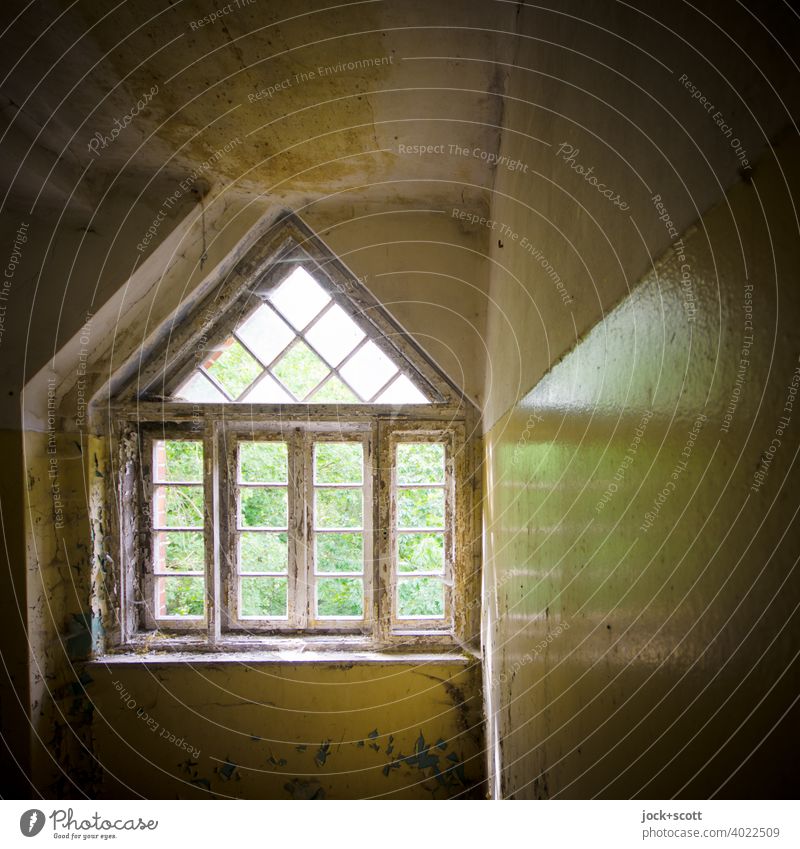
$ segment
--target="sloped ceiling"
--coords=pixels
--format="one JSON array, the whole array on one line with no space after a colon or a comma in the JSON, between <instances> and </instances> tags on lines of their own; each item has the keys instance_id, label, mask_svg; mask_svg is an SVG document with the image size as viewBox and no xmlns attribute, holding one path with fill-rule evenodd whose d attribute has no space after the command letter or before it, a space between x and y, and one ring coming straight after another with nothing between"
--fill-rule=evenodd
<instances>
[{"instance_id":1,"label":"sloped ceiling","mask_svg":"<svg viewBox=\"0 0 800 849\"><path fill-rule=\"evenodd\" d=\"M3 157L3 178L12 185L10 199L15 204L61 207L74 187L73 207L85 206L110 181L140 187L190 173L227 146L229 150L203 171L203 177L245 192L265 193L292 206L344 190L348 201L431 208L457 200L460 205L478 205L491 185L493 170L484 159L450 152L455 137L462 148L497 153L505 71L490 59L510 59L517 6L482 2L457 2L458 21L453 21L454 3L364 1L342 4L312 0L290 3L241 0L213 4L202 0L103 2L47 0L23 11L3 5L4 24L15 37L4 39L2 109L10 155ZM442 144L441 156L419 158L405 146ZM461 57L480 56L491 61L460 61Z\"/></svg>"}]
</instances>

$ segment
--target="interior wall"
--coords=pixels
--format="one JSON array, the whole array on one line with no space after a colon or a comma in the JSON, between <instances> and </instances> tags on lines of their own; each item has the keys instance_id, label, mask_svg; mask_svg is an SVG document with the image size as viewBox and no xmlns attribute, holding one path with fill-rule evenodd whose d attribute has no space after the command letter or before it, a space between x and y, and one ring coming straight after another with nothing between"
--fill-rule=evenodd
<instances>
[{"instance_id":1,"label":"interior wall","mask_svg":"<svg viewBox=\"0 0 800 849\"><path fill-rule=\"evenodd\" d=\"M800 108L800 92L792 83L794 69L780 40L798 26L774 4L755 3L759 26L746 8L729 9L722 27L716 23L720 5L712 0L675 6L652 0L634 4L566 0L550 10L539 5L519 5L514 54L505 64L503 132L488 221L464 221L465 228L486 230L490 245L491 274L484 418L487 429L523 397L584 334L636 287L655 259L747 173Z\"/></svg>"},{"instance_id":2,"label":"interior wall","mask_svg":"<svg viewBox=\"0 0 800 849\"><path fill-rule=\"evenodd\" d=\"M800 599L796 569L800 548L797 519L800 360L796 329L800 316L800 294L794 280L800 253L797 216L787 189L800 178L800 145L790 137L743 181L681 237L685 250L669 248L642 282L492 427L486 438L484 631L489 744L494 749L493 793L511 798L668 797L783 798L794 793L800 669L795 643ZM501 349L502 339L494 336L492 353Z\"/></svg>"},{"instance_id":3,"label":"interior wall","mask_svg":"<svg viewBox=\"0 0 800 849\"><path fill-rule=\"evenodd\" d=\"M91 664L87 695L93 705L94 753L98 770L97 795L103 798L207 798L210 792L221 798L277 799L300 798L331 799L374 798L481 798L486 794L479 665L463 661L452 665L432 658L413 662L358 663L348 659L286 662L207 662L189 658L181 662Z\"/></svg>"},{"instance_id":4,"label":"interior wall","mask_svg":"<svg viewBox=\"0 0 800 849\"><path fill-rule=\"evenodd\" d=\"M225 280L235 261L272 220L258 203L208 203L208 258L202 269L198 262L201 245L196 209L167 235L134 276L104 303L26 388L25 456L28 637L28 714L33 736L31 774L44 796L75 797L86 791L103 796L179 794L183 783L195 781L192 792L260 798L312 792L331 798L349 798L351 794L435 798L485 793L480 673L474 660L398 665L301 662L302 687L283 689L275 681L295 675L288 662L275 677L271 665L249 659L252 677L241 679L241 664L234 659L189 679L178 667L135 665L140 677L121 665L114 680L163 728L184 728L187 713L207 719L191 729L204 754L185 776L169 742L144 734L154 745L143 760L118 756L118 739L136 739L143 722L135 710L120 704L118 692L89 662L94 651L103 648L101 586L114 562L93 557L91 516L99 533L108 533L109 524L92 492L115 484L104 440L96 438L85 405L115 369L138 361L147 339L157 335L182 301ZM357 275L440 362L453 368L452 379L461 382L464 359L473 364L482 328L474 321L467 332L454 320L436 330L437 349L432 341L431 311L454 315L453 302L481 310L482 257L477 236L463 233L448 219L406 213L398 218L386 215L337 223L330 215L311 222ZM225 708L232 725L209 719L219 701L219 690L241 681L246 697L233 697ZM260 720L259 732L244 732L247 703L272 704L277 714ZM276 759L293 763L292 768L262 762L250 736L269 740ZM324 766L312 757L328 740L342 756ZM64 280L44 269L39 283L57 292ZM158 702L147 687L156 678L170 696ZM233 784L227 786L226 757L240 765ZM473 369L466 390L478 396L483 385ZM356 679L366 697L357 700L345 684ZM382 738L357 745L377 724ZM308 745L307 763L298 761L297 745ZM398 260L414 244L413 264ZM374 783L386 768L386 790ZM328 710L325 703L338 691L336 704ZM416 290L407 283L415 274L420 280ZM164 702L181 706L177 715ZM397 740L387 751L389 733Z\"/></svg>"}]
</instances>

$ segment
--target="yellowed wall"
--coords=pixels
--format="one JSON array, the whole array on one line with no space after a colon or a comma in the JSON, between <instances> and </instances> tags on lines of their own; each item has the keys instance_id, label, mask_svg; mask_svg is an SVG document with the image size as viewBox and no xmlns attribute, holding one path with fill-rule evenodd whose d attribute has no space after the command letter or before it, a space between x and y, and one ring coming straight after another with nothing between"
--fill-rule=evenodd
<instances>
[{"instance_id":1,"label":"yellowed wall","mask_svg":"<svg viewBox=\"0 0 800 849\"><path fill-rule=\"evenodd\" d=\"M174 666L115 668L115 674L140 705L156 706L157 697L147 689L152 678L160 681L167 696L158 701L159 726L202 741L202 758L191 770L188 792L202 797L209 792L254 798L280 797L304 792L305 785L284 787L293 780L313 782L326 797L343 798L381 794L425 798L485 794L481 685L479 668L439 663L419 668L408 665L301 663L295 668L246 659L254 675L242 677L240 662L201 667L198 676ZM75 425L76 389L62 399L61 388L79 375L75 344L91 351L84 399L108 376L109 346L122 361L155 321L132 308L119 320L119 297L95 314L84 335L59 353L57 374L45 369L26 387L31 420L45 430L25 432L28 627L30 634L30 718L34 736L32 775L43 796L115 795L173 796L186 790L173 747L147 732L142 739L147 758L119 757L121 740L138 740L143 721L123 705L107 678L86 666L91 650L103 644L98 605L104 573L118 569L113 557L100 563L93 551L89 516L99 509L92 489L114 486L110 464L95 455L103 443ZM423 215L392 222L387 216L331 229L329 240L358 274L461 382L465 361L471 376L466 389L477 397L481 391L479 342L484 329L465 312L463 322L453 321L454 308L468 303L470 312L482 311L483 258L476 236L462 234L451 221ZM154 303L163 311L186 295L186 262L172 258L161 284L140 299L128 292L126 302ZM295 765L291 775L281 766L271 773L250 735L270 739L275 758ZM255 720L248 711L248 702L268 703L278 715ZM216 769L229 757L242 766L231 785ZM316 765L312 755L329 740L336 750L327 766ZM231 721L214 716L221 689L241 693L228 699L224 713ZM95 532L109 534L108 517L96 515ZM281 679L300 675L305 684L284 688ZM230 264L222 246L215 244L213 260ZM357 745L376 727L383 738ZM355 251L354 227L367 237ZM302 761L295 745L307 744L309 755ZM188 716L215 717L193 726ZM253 223L251 217L240 220L242 230ZM226 232L228 251L236 232ZM397 259L404 254L414 259L405 265ZM397 739L387 753L389 733ZM353 685L367 696L354 696Z\"/></svg>"},{"instance_id":2,"label":"yellowed wall","mask_svg":"<svg viewBox=\"0 0 800 849\"><path fill-rule=\"evenodd\" d=\"M479 667L473 664L444 665L440 662L359 664L345 661L316 663L268 663L246 658L221 665L195 660L188 663L92 664L87 692L94 706L95 754L103 768L97 795L110 799L142 794L152 798L208 798L208 790L223 798L417 798L484 797L484 761Z\"/></svg>"},{"instance_id":3,"label":"yellowed wall","mask_svg":"<svg viewBox=\"0 0 800 849\"><path fill-rule=\"evenodd\" d=\"M715 204L739 178L739 168L757 161L800 106L785 56L745 12L726 15L724 33L714 27L721 10L716 0L675 8L654 0L629 5L581 2L560 3L554 12L532 3L518 7L513 57L503 66L505 90L500 164L496 170L489 224L476 226L489 231L491 270L490 303L487 321L489 345L484 408L487 429L520 400L577 341L636 287L652 263L673 241L652 197L659 196L678 232L682 232ZM758 3L758 17L780 33L780 10L774 4ZM682 75L715 108L710 113L681 81ZM743 154L731 146L738 138Z\"/></svg>"},{"instance_id":4,"label":"yellowed wall","mask_svg":"<svg viewBox=\"0 0 800 849\"><path fill-rule=\"evenodd\" d=\"M0 669L0 729L9 754L7 765L0 773L0 794L4 798L15 798L30 795L30 786L25 776L30 774L30 728L29 719L30 689L28 677L28 652L25 574L25 545L23 500L18 496L24 485L24 480L20 432L0 430L0 455L3 459L3 471L0 477L0 513L2 517L2 545L0 549L0 599L2 603L2 615L0 619L0 643L3 647Z\"/></svg>"},{"instance_id":5,"label":"yellowed wall","mask_svg":"<svg viewBox=\"0 0 800 849\"><path fill-rule=\"evenodd\" d=\"M755 170L751 184L739 184L685 236L685 262L671 249L644 281L496 424L487 437L485 548L485 627L490 744L498 745L493 790L514 798L682 797L791 795L795 770L792 748L799 712L790 708L800 682L796 650L798 592L797 453L800 448L800 402L790 394L800 381L800 294L796 282L800 245L784 179L773 160ZM778 151L789 186L798 182L800 146L788 141ZM740 387L736 381L744 347L749 352ZM781 440L769 465L763 466L774 439ZM493 350L502 350L504 339L489 335ZM682 287L681 268L689 265L688 288ZM752 332L744 321L752 304Z\"/></svg>"}]
</instances>

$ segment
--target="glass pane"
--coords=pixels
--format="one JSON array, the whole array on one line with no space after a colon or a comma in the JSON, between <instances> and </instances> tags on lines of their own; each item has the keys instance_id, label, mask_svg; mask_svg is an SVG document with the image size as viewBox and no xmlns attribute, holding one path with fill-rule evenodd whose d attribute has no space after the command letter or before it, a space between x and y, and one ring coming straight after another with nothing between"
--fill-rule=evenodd
<instances>
[{"instance_id":1,"label":"glass pane","mask_svg":"<svg viewBox=\"0 0 800 849\"><path fill-rule=\"evenodd\" d=\"M305 327L322 309L330 300L329 296L303 268L298 266L278 288L269 296L272 302L281 313L293 326L299 330Z\"/></svg>"},{"instance_id":2,"label":"glass pane","mask_svg":"<svg viewBox=\"0 0 800 849\"><path fill-rule=\"evenodd\" d=\"M205 589L205 580L201 577L163 577L156 580L157 601L156 608L158 617L172 616L189 617L202 617L204 613Z\"/></svg>"},{"instance_id":3,"label":"glass pane","mask_svg":"<svg viewBox=\"0 0 800 849\"><path fill-rule=\"evenodd\" d=\"M428 484L445 483L445 448L443 444L437 443L414 443L397 445L396 466L397 484Z\"/></svg>"},{"instance_id":4,"label":"glass pane","mask_svg":"<svg viewBox=\"0 0 800 849\"><path fill-rule=\"evenodd\" d=\"M288 579L284 577L279 578L263 577L246 577L241 579L241 603L240 616L245 617L274 618L285 618L288 614Z\"/></svg>"},{"instance_id":5,"label":"glass pane","mask_svg":"<svg viewBox=\"0 0 800 849\"><path fill-rule=\"evenodd\" d=\"M198 572L204 572L205 560L204 536L202 532L160 532L156 534L155 547L155 566L157 570L164 570Z\"/></svg>"},{"instance_id":6,"label":"glass pane","mask_svg":"<svg viewBox=\"0 0 800 849\"><path fill-rule=\"evenodd\" d=\"M236 334L259 359L265 365L269 365L275 358L295 337L294 332L267 306L261 304L251 316L236 329Z\"/></svg>"},{"instance_id":7,"label":"glass pane","mask_svg":"<svg viewBox=\"0 0 800 849\"><path fill-rule=\"evenodd\" d=\"M363 447L361 443L352 442L348 443L321 442L315 444L314 449L315 484L338 484L342 483L361 484L363 479Z\"/></svg>"},{"instance_id":8,"label":"glass pane","mask_svg":"<svg viewBox=\"0 0 800 849\"><path fill-rule=\"evenodd\" d=\"M315 528L362 528L362 518L363 498L361 489L317 489L315 495Z\"/></svg>"},{"instance_id":9,"label":"glass pane","mask_svg":"<svg viewBox=\"0 0 800 849\"><path fill-rule=\"evenodd\" d=\"M315 403L359 403L360 399L336 376L332 375L317 391L310 396L309 401Z\"/></svg>"},{"instance_id":10,"label":"glass pane","mask_svg":"<svg viewBox=\"0 0 800 849\"><path fill-rule=\"evenodd\" d=\"M178 400L183 400L194 403L227 403L229 399L200 371L193 371L190 376L176 391L174 397Z\"/></svg>"},{"instance_id":11,"label":"glass pane","mask_svg":"<svg viewBox=\"0 0 800 849\"><path fill-rule=\"evenodd\" d=\"M204 508L203 490L202 486L158 486L155 491L154 528L171 528L180 527L203 528L204 522L203 506Z\"/></svg>"},{"instance_id":12,"label":"glass pane","mask_svg":"<svg viewBox=\"0 0 800 849\"><path fill-rule=\"evenodd\" d=\"M240 572L286 572L288 568L288 533L254 532L245 532L240 535L239 568Z\"/></svg>"},{"instance_id":13,"label":"glass pane","mask_svg":"<svg viewBox=\"0 0 800 849\"><path fill-rule=\"evenodd\" d=\"M340 306L334 305L325 314L307 333L306 337L310 344L333 366L338 365L346 355L350 353L363 338L365 334Z\"/></svg>"},{"instance_id":14,"label":"glass pane","mask_svg":"<svg viewBox=\"0 0 800 849\"><path fill-rule=\"evenodd\" d=\"M239 399L241 402L254 403L276 404L285 403L294 403L295 399L268 374L264 374L262 378L255 384Z\"/></svg>"},{"instance_id":15,"label":"glass pane","mask_svg":"<svg viewBox=\"0 0 800 849\"><path fill-rule=\"evenodd\" d=\"M288 479L288 451L286 443L282 442L239 442L239 480L248 483L286 483Z\"/></svg>"},{"instance_id":16,"label":"glass pane","mask_svg":"<svg viewBox=\"0 0 800 849\"><path fill-rule=\"evenodd\" d=\"M279 379L295 396L299 400L303 400L308 393L329 373L329 369L305 343L297 341L281 359L273 369L274 373Z\"/></svg>"},{"instance_id":17,"label":"glass pane","mask_svg":"<svg viewBox=\"0 0 800 849\"><path fill-rule=\"evenodd\" d=\"M203 364L203 368L211 374L234 401L263 370L261 365L231 336L219 350L215 351Z\"/></svg>"},{"instance_id":18,"label":"glass pane","mask_svg":"<svg viewBox=\"0 0 800 849\"><path fill-rule=\"evenodd\" d=\"M203 482L203 445L201 441L178 440L159 440L154 443L155 455L155 479L160 482Z\"/></svg>"},{"instance_id":19,"label":"glass pane","mask_svg":"<svg viewBox=\"0 0 800 849\"><path fill-rule=\"evenodd\" d=\"M371 399L374 394L397 372L397 368L373 342L369 341L341 368L340 372L345 381L366 401Z\"/></svg>"},{"instance_id":20,"label":"glass pane","mask_svg":"<svg viewBox=\"0 0 800 849\"><path fill-rule=\"evenodd\" d=\"M354 617L363 618L363 584L361 578L322 578L317 580L317 617Z\"/></svg>"},{"instance_id":21,"label":"glass pane","mask_svg":"<svg viewBox=\"0 0 800 849\"><path fill-rule=\"evenodd\" d=\"M397 491L398 528L444 528L444 490L440 488L434 489L426 489L401 489Z\"/></svg>"},{"instance_id":22,"label":"glass pane","mask_svg":"<svg viewBox=\"0 0 800 849\"><path fill-rule=\"evenodd\" d=\"M398 570L402 572L443 572L445 564L444 547L444 533L411 534L400 534L398 540Z\"/></svg>"},{"instance_id":23,"label":"glass pane","mask_svg":"<svg viewBox=\"0 0 800 849\"><path fill-rule=\"evenodd\" d=\"M425 396L409 378L402 374L397 378L376 398L376 403L383 403L395 405L406 404L426 404L430 402Z\"/></svg>"},{"instance_id":24,"label":"glass pane","mask_svg":"<svg viewBox=\"0 0 800 849\"><path fill-rule=\"evenodd\" d=\"M240 518L242 527L253 527L286 528L288 524L288 505L287 492L285 488L248 488L240 488Z\"/></svg>"},{"instance_id":25,"label":"glass pane","mask_svg":"<svg viewBox=\"0 0 800 849\"><path fill-rule=\"evenodd\" d=\"M326 533L316 535L316 549L315 560L316 572L363 572L363 536L359 533Z\"/></svg>"},{"instance_id":26,"label":"glass pane","mask_svg":"<svg viewBox=\"0 0 800 849\"><path fill-rule=\"evenodd\" d=\"M444 614L444 585L442 579L425 577L427 578L418 578L400 579L398 585L398 617L415 617L442 618Z\"/></svg>"}]
</instances>

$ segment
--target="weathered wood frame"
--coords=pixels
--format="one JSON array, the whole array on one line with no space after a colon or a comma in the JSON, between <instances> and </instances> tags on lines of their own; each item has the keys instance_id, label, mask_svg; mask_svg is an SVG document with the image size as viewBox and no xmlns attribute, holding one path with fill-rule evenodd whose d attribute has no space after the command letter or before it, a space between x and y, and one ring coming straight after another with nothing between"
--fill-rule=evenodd
<instances>
[{"instance_id":1,"label":"weathered wood frame","mask_svg":"<svg viewBox=\"0 0 800 849\"><path fill-rule=\"evenodd\" d=\"M110 436L111 457L120 458L113 489L105 489L112 522L99 553L118 565L104 590L120 616L106 623L108 642L118 650L153 640L161 649L234 650L279 646L288 638L309 638L317 648L348 646L367 650L391 646L414 650L466 642L474 644L480 548L475 524L480 487L478 412L341 262L295 215L285 214L246 253L216 291L189 300L162 330L162 342L142 351L146 363L136 376L118 376L110 382L106 409L115 425ZM308 441L315 434L343 433L343 427L366 436L371 474L365 473L365 541L371 538L373 569L365 568L365 584L371 578L364 623L296 622L293 628L248 620L244 630L230 616L230 506L222 503L231 498L229 444L240 433L300 433L290 439ZM433 400L429 404L391 406L370 404L196 404L166 400L165 394L185 377L200 339L208 346L220 321L242 313L242 299L267 290L286 274L286 263L302 264L318 279L324 273L331 297L362 325L368 318L376 332L374 340ZM141 617L141 577L149 562L142 552L143 524L149 521L144 490L152 451L140 443L152 433L202 438L204 444L206 532L207 630L200 633L173 620L162 625ZM452 462L453 555L448 620L442 627L395 621L393 609L392 484L388 450L393 438L428 433L448 440ZM308 491L297 537L308 539L310 501ZM309 467L301 474L307 487L312 485ZM301 451L302 462L310 464L310 450ZM153 627L172 636L162 642ZM259 299L246 309L257 309Z\"/></svg>"}]
</instances>

